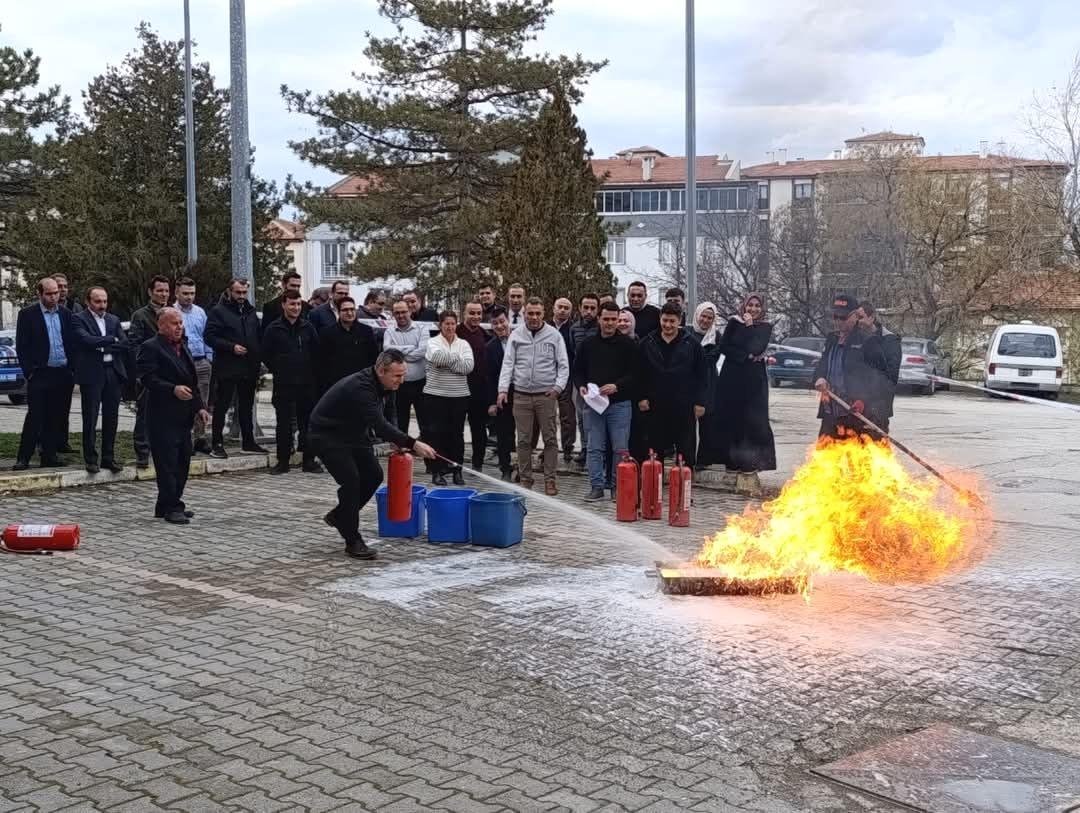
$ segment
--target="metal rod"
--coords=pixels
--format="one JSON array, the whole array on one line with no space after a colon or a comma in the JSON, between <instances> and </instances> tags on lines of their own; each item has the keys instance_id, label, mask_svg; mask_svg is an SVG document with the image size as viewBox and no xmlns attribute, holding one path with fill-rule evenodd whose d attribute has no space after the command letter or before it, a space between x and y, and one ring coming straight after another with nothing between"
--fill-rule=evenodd
<instances>
[{"instance_id":1,"label":"metal rod","mask_svg":"<svg viewBox=\"0 0 1080 813\"><path fill-rule=\"evenodd\" d=\"M882 438L889 440L891 444L906 454L913 460L935 477L963 496L977 501L981 504L983 502L977 494L954 483L930 464L905 445L892 437L860 412L856 412L850 405L829 389L824 394Z\"/></svg>"},{"instance_id":2,"label":"metal rod","mask_svg":"<svg viewBox=\"0 0 1080 813\"><path fill-rule=\"evenodd\" d=\"M231 277L248 280L248 297L253 303L255 295L253 280L250 152L248 122L245 0L230 0L230 49L231 71L230 99L231 173Z\"/></svg>"},{"instance_id":3,"label":"metal rod","mask_svg":"<svg viewBox=\"0 0 1080 813\"><path fill-rule=\"evenodd\" d=\"M686 283L687 311L692 313L697 304L696 233L696 91L695 68L695 19L694 0L686 0L686 55L685 59L686 85L685 97L686 113L686 202L685 207L686 229L686 245L685 249L687 278Z\"/></svg>"},{"instance_id":4,"label":"metal rod","mask_svg":"<svg viewBox=\"0 0 1080 813\"><path fill-rule=\"evenodd\" d=\"M194 128L190 15L190 0L184 0L185 75L184 82L185 104L185 137L186 183L187 247L187 257L189 265L198 259L195 178L195 149Z\"/></svg>"}]
</instances>

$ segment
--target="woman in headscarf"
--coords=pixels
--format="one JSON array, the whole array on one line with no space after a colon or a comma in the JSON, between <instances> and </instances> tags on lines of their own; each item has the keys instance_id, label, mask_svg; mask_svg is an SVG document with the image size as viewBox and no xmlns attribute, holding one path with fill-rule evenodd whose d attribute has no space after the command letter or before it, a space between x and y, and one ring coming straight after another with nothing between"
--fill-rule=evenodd
<instances>
[{"instance_id":1,"label":"woman in headscarf","mask_svg":"<svg viewBox=\"0 0 1080 813\"><path fill-rule=\"evenodd\" d=\"M710 413L716 410L716 390L717 376L716 365L720 354L716 326L717 307L710 301L700 303L695 310L689 333L690 337L701 345L705 357L708 380L708 395L706 403L706 414L698 420L698 449L695 468L700 471L706 469L711 463L716 462L716 450L713 438L713 420Z\"/></svg>"},{"instance_id":2,"label":"woman in headscarf","mask_svg":"<svg viewBox=\"0 0 1080 813\"><path fill-rule=\"evenodd\" d=\"M736 473L736 491L757 497L762 492L757 472L776 469L775 445L768 415L768 383L765 365L766 353L773 327L765 318L765 299L761 294L751 293L745 299L738 313L728 320L719 343L723 361L717 383L715 400L717 411L712 426L719 462L725 463L728 473Z\"/></svg>"},{"instance_id":3,"label":"woman in headscarf","mask_svg":"<svg viewBox=\"0 0 1080 813\"><path fill-rule=\"evenodd\" d=\"M618 332L628 336L636 340L636 319L633 313L627 309L622 309L619 314L617 328Z\"/></svg>"}]
</instances>

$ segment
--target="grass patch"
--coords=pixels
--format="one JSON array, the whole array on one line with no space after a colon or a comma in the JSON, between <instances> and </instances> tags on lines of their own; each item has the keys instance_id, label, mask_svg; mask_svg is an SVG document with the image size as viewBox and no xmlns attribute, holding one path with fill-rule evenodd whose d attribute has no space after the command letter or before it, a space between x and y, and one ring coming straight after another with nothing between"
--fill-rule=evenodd
<instances>
[{"instance_id":1,"label":"grass patch","mask_svg":"<svg viewBox=\"0 0 1080 813\"><path fill-rule=\"evenodd\" d=\"M124 463L134 462L133 431L118 431L115 446L115 453L117 462ZM15 460L17 456L21 433L7 432L0 434L0 459L6 459ZM68 459L68 463L78 464L82 462L82 433L71 433L69 437L69 443L74 452L62 455ZM98 454L100 458L100 431L97 437ZM38 459L35 453L34 460Z\"/></svg>"}]
</instances>

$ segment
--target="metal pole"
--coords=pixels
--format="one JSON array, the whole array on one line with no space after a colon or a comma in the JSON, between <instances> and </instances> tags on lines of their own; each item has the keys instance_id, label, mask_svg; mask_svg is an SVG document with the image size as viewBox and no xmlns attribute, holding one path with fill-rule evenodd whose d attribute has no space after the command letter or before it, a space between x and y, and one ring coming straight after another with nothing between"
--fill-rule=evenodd
<instances>
[{"instance_id":1,"label":"metal pole","mask_svg":"<svg viewBox=\"0 0 1080 813\"><path fill-rule=\"evenodd\" d=\"M185 142L186 164L186 202L187 224L187 251L189 265L198 259L195 180L195 150L192 75L190 17L190 0L184 0L185 73Z\"/></svg>"},{"instance_id":2,"label":"metal pole","mask_svg":"<svg viewBox=\"0 0 1080 813\"><path fill-rule=\"evenodd\" d=\"M245 14L245 0L230 0L230 47L231 69L230 103L231 113L231 194L232 225L231 254L232 277L249 280L248 297L253 303L255 294L253 280L250 151L249 145Z\"/></svg>"},{"instance_id":3,"label":"metal pole","mask_svg":"<svg viewBox=\"0 0 1080 813\"><path fill-rule=\"evenodd\" d=\"M687 310L692 313L697 304L696 250L696 108L694 0L686 0L686 145L687 178L685 215L686 219L686 238Z\"/></svg>"}]
</instances>

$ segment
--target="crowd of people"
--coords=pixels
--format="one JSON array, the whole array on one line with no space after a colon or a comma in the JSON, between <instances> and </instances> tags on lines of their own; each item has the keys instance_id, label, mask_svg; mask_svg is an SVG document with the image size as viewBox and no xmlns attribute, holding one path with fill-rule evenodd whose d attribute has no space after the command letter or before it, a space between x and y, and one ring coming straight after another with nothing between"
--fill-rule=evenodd
<instances>
[{"instance_id":1,"label":"crowd of people","mask_svg":"<svg viewBox=\"0 0 1080 813\"><path fill-rule=\"evenodd\" d=\"M108 291L96 285L86 291L85 308L67 301L67 281L60 276L41 279L37 287L39 301L19 313L16 344L28 381L28 407L15 469L26 469L36 449L44 466L65 465L59 455L68 449L67 413L76 381L81 392L84 464L88 472L122 469L114 451L120 401L135 400L135 465L144 469L153 458L160 488L156 514L171 523L188 523L192 514L181 498L192 453L225 458L225 415L234 408L243 451L266 453L255 437L254 402L263 366L273 375L277 474L287 474L294 451L300 451L303 472L322 472L324 463L339 483L339 507L326 520L340 531L353 555L367 555L352 515L373 493L372 435L422 450L434 485L463 484L462 463L481 471L491 454L503 478L531 490L541 476L545 494L557 495L559 454L588 470L587 502L614 498L614 464L622 459L679 458L699 470L718 464L734 475L738 491L759 493L758 472L776 468L775 445L770 425L766 365L773 330L762 294L749 293L736 314L725 315L711 302L700 303L687 324L683 291L669 288L663 306L649 305L645 283L630 283L623 308L609 295L586 294L576 303L558 297L549 316L544 302L516 283L508 286L504 305L490 285L483 285L461 313L431 310L420 292L409 291L389 305L384 294L373 290L359 306L342 281L303 300L299 273L284 274L281 293L257 312L248 299L247 281L235 279L208 312L195 303L198 288L191 278L154 277L126 332L108 309ZM871 304L840 293L832 302L834 324L816 373L823 437L866 432L866 426L827 395L833 392L887 433L900 362L900 337L883 329ZM357 435L362 456L336 454L333 441L347 417L349 393L376 400L380 417ZM465 424L471 438L471 456L466 461ZM408 435L415 414L420 438ZM95 435L101 414L100 453Z\"/></svg>"}]
</instances>

